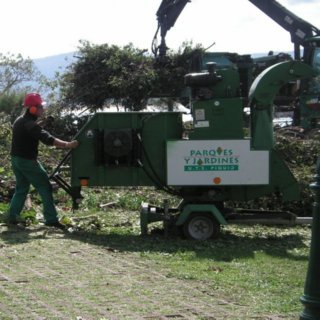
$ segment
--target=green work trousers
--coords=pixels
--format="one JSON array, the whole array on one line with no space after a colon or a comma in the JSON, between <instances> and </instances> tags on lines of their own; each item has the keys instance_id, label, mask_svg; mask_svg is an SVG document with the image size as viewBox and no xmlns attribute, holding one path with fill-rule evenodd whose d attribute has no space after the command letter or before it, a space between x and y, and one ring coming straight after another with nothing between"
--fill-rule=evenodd
<instances>
[{"instance_id":1,"label":"green work trousers","mask_svg":"<svg viewBox=\"0 0 320 320\"><path fill-rule=\"evenodd\" d=\"M31 185L36 189L42 199L43 207L43 214L46 223L53 223L58 221L57 212L54 204L51 185L47 174L45 170L39 162L35 160L30 160L19 157L13 156L11 160L12 166L16 179L16 185L15 192L12 198L9 210L9 218L14 220L18 218L24 206L25 201Z\"/></svg>"}]
</instances>

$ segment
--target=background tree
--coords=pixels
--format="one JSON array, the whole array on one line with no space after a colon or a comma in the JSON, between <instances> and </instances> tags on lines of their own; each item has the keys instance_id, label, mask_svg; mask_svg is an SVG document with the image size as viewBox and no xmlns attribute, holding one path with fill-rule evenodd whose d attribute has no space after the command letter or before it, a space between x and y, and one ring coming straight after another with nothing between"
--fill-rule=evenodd
<instances>
[{"instance_id":1,"label":"background tree","mask_svg":"<svg viewBox=\"0 0 320 320\"><path fill-rule=\"evenodd\" d=\"M24 92L20 92L14 91L10 90L12 91L6 93L1 96L0 97L0 113L1 117L0 122L2 124L6 122L13 122L13 120L17 117L20 112L21 114L21 108L23 101L24 96Z\"/></svg>"},{"instance_id":2,"label":"background tree","mask_svg":"<svg viewBox=\"0 0 320 320\"><path fill-rule=\"evenodd\" d=\"M39 80L41 76L39 72L36 68L33 62L30 58L24 59L21 54L14 55L9 53L6 55L0 53L0 97L10 92L13 88L17 90L21 84L25 84L26 82L37 81ZM31 84L29 82L29 87Z\"/></svg>"},{"instance_id":3,"label":"background tree","mask_svg":"<svg viewBox=\"0 0 320 320\"><path fill-rule=\"evenodd\" d=\"M35 66L33 61L30 58L24 59L21 54L14 55L9 53L7 55L0 53L0 106L1 122L5 121L8 119L12 120L20 113L24 95L28 91L34 90L35 85L38 92L44 78Z\"/></svg>"}]
</instances>

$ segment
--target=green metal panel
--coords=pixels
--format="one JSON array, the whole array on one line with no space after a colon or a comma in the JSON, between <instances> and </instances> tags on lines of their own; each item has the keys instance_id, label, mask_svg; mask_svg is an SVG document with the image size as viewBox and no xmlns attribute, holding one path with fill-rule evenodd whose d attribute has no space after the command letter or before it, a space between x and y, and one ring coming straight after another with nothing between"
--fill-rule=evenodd
<instances>
[{"instance_id":1,"label":"green metal panel","mask_svg":"<svg viewBox=\"0 0 320 320\"><path fill-rule=\"evenodd\" d=\"M250 89L249 96L251 112L252 147L256 149L263 149L265 150L273 148L274 143L273 132L273 101L276 95L282 86L290 81L308 78L310 78L315 75L315 71L308 65L304 63L296 61L289 61L276 64L264 70L254 81Z\"/></svg>"},{"instance_id":2,"label":"green metal panel","mask_svg":"<svg viewBox=\"0 0 320 320\"><path fill-rule=\"evenodd\" d=\"M216 98L229 98L238 97L239 95L240 87L240 83L239 72L234 68L232 69L217 69L217 75L221 77L224 81L217 81L212 88L212 96Z\"/></svg>"},{"instance_id":3,"label":"green metal panel","mask_svg":"<svg viewBox=\"0 0 320 320\"><path fill-rule=\"evenodd\" d=\"M190 133L190 139L243 139L243 119L242 100L239 98L229 98L227 99L214 99L194 102L193 106L194 128L194 132Z\"/></svg>"},{"instance_id":4,"label":"green metal panel","mask_svg":"<svg viewBox=\"0 0 320 320\"><path fill-rule=\"evenodd\" d=\"M80 178L89 178L89 186L136 186L166 184L166 140L171 139L180 139L182 136L182 118L181 113L175 112L161 112L151 113L134 112L122 113L97 113L82 129L78 134L77 138L80 143L79 147L73 151L72 162L72 177L71 182L72 186L80 186ZM117 159L124 159L123 163L117 163L116 157L108 162L108 148L113 147L118 143L123 145L128 142L128 153L124 156ZM117 137L107 142L108 137L113 135L122 134L119 140ZM120 141L124 136L125 140Z\"/></svg>"}]
</instances>

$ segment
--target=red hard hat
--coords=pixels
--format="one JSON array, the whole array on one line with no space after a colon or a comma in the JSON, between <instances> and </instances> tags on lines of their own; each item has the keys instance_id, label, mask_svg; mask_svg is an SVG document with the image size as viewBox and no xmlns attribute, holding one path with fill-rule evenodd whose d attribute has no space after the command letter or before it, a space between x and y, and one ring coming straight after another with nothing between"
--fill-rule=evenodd
<instances>
[{"instance_id":1,"label":"red hard hat","mask_svg":"<svg viewBox=\"0 0 320 320\"><path fill-rule=\"evenodd\" d=\"M24 101L24 106L26 107L37 106L42 105L43 101L40 95L41 94L35 93L30 93L26 95Z\"/></svg>"}]
</instances>

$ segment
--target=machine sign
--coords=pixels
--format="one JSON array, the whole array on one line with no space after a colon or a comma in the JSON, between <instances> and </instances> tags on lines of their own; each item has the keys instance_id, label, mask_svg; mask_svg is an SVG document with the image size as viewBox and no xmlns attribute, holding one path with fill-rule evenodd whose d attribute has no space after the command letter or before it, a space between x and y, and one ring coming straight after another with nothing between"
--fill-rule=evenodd
<instances>
[{"instance_id":1,"label":"machine sign","mask_svg":"<svg viewBox=\"0 0 320 320\"><path fill-rule=\"evenodd\" d=\"M187 140L183 141L167 141L167 177L168 185L229 185L263 185L269 183L269 151L252 151L250 148L250 140L201 140L191 141Z\"/></svg>"}]
</instances>

